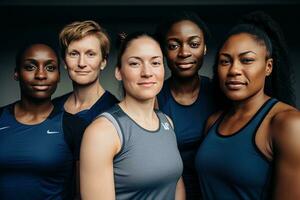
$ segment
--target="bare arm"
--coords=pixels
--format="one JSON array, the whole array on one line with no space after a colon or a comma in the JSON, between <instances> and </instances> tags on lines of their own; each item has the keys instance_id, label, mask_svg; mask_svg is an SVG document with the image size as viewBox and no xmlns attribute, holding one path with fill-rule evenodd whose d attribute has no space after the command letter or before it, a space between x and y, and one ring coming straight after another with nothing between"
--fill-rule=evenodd
<instances>
[{"instance_id":1,"label":"bare arm","mask_svg":"<svg viewBox=\"0 0 300 200\"><path fill-rule=\"evenodd\" d=\"M186 198L185 192L185 188L184 183L182 177L180 177L179 181L177 183L176 189L175 200L185 200Z\"/></svg>"},{"instance_id":2,"label":"bare arm","mask_svg":"<svg viewBox=\"0 0 300 200\"><path fill-rule=\"evenodd\" d=\"M93 200L105 199L106 200L111 200L115 199L114 179L113 174L113 159L114 157L120 149L121 144L116 131L112 124L108 120L104 118L99 118L92 123L86 130L84 134L81 147L80 158L80 187L82 199Z\"/></svg>"},{"instance_id":3,"label":"bare arm","mask_svg":"<svg viewBox=\"0 0 300 200\"><path fill-rule=\"evenodd\" d=\"M275 165L274 178L274 182L273 199L280 200L296 200L300 199L300 134L300 112L293 110L295 111L288 111L277 114L272 121L272 126L271 124L272 131L274 150L274 159Z\"/></svg>"}]
</instances>

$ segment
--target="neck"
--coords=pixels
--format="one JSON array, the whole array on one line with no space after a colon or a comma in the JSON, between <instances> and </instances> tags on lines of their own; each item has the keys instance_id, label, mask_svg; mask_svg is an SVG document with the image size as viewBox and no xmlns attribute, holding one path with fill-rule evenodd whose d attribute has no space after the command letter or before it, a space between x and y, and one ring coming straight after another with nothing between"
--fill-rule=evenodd
<instances>
[{"instance_id":1,"label":"neck","mask_svg":"<svg viewBox=\"0 0 300 200\"><path fill-rule=\"evenodd\" d=\"M50 114L53 109L53 105L51 101L51 99L39 100L35 100L26 98L22 96L20 101L15 105L14 112L15 118L19 121L26 124L34 124L39 123L45 120Z\"/></svg>"},{"instance_id":2,"label":"neck","mask_svg":"<svg viewBox=\"0 0 300 200\"><path fill-rule=\"evenodd\" d=\"M200 87L200 78L198 74L195 75L195 76L188 78L184 78L186 79L181 78L181 79L174 76L171 76L170 83L171 90L175 93L192 93L198 91Z\"/></svg>"},{"instance_id":3,"label":"neck","mask_svg":"<svg viewBox=\"0 0 300 200\"><path fill-rule=\"evenodd\" d=\"M231 112L232 114L236 113L240 113L241 115L246 114L252 114L256 112L270 97L266 95L265 95L263 91L261 91L257 94L256 94L253 96L242 101L237 101L233 102Z\"/></svg>"},{"instance_id":4,"label":"neck","mask_svg":"<svg viewBox=\"0 0 300 200\"><path fill-rule=\"evenodd\" d=\"M98 81L90 85L86 86L77 85L73 83L73 93L71 96L76 106L77 105L88 104L92 105L102 96L105 91L102 87Z\"/></svg>"},{"instance_id":5,"label":"neck","mask_svg":"<svg viewBox=\"0 0 300 200\"><path fill-rule=\"evenodd\" d=\"M145 121L150 120L152 121L155 116L154 109L155 98L144 101L139 101L128 96L125 96L124 100L119 104L124 111L130 116L134 119L138 119L145 120Z\"/></svg>"},{"instance_id":6,"label":"neck","mask_svg":"<svg viewBox=\"0 0 300 200\"><path fill-rule=\"evenodd\" d=\"M43 99L37 99L29 98L23 95L21 95L21 101L19 101L16 105L19 109L25 112L34 114L35 115L44 114L45 112L47 113L48 111L53 109L53 105L51 101L51 98Z\"/></svg>"}]
</instances>

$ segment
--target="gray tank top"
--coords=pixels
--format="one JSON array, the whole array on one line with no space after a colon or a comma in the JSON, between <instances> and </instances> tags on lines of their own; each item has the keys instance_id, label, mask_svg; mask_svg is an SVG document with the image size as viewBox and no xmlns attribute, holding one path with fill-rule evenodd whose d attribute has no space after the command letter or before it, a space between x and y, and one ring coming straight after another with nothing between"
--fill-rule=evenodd
<instances>
[{"instance_id":1,"label":"gray tank top","mask_svg":"<svg viewBox=\"0 0 300 200\"><path fill-rule=\"evenodd\" d=\"M122 146L120 151L114 158L113 163L116 199L119 200L174 200L175 198L176 185L182 173L183 167L181 158L178 149L174 131L165 115L159 111L156 111L160 124L158 130L153 131L149 131L141 127L132 119L117 105L99 116L105 117L113 123L119 135Z\"/></svg>"}]
</instances>

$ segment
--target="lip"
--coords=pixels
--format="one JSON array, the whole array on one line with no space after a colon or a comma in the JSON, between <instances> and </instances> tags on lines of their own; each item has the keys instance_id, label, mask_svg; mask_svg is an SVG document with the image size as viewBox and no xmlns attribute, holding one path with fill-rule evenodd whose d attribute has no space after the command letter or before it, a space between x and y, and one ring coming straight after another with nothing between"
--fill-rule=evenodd
<instances>
[{"instance_id":1,"label":"lip","mask_svg":"<svg viewBox=\"0 0 300 200\"><path fill-rule=\"evenodd\" d=\"M48 85L32 85L32 88L35 90L40 91L44 91L48 90L50 86Z\"/></svg>"},{"instance_id":2,"label":"lip","mask_svg":"<svg viewBox=\"0 0 300 200\"><path fill-rule=\"evenodd\" d=\"M247 85L245 82L237 80L230 80L225 82L226 87L230 90L238 90L242 88L246 85Z\"/></svg>"},{"instance_id":3,"label":"lip","mask_svg":"<svg viewBox=\"0 0 300 200\"><path fill-rule=\"evenodd\" d=\"M75 71L76 74L81 75L86 75L90 73L90 71Z\"/></svg>"},{"instance_id":4,"label":"lip","mask_svg":"<svg viewBox=\"0 0 300 200\"><path fill-rule=\"evenodd\" d=\"M182 69L188 69L194 66L196 62L194 61L190 61L186 62L177 62L175 63L177 67L181 68Z\"/></svg>"},{"instance_id":5,"label":"lip","mask_svg":"<svg viewBox=\"0 0 300 200\"><path fill-rule=\"evenodd\" d=\"M146 87L150 87L156 84L156 82L152 81L149 81L145 82L138 82L138 85Z\"/></svg>"}]
</instances>

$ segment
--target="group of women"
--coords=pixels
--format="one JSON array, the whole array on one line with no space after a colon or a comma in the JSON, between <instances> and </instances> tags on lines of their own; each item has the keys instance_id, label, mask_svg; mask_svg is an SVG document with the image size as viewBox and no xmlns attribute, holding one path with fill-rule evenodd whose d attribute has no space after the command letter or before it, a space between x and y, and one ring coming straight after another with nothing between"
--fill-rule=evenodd
<instances>
[{"instance_id":1,"label":"group of women","mask_svg":"<svg viewBox=\"0 0 300 200\"><path fill-rule=\"evenodd\" d=\"M189 12L181 12L160 24L154 36L144 32L129 33L120 43L115 72L115 77L123 84L124 96L120 102L99 84L99 77L107 62L110 46L110 40L105 30L93 21L75 22L65 26L60 33L61 55L73 85L73 91L51 101L51 96L54 92L59 81L59 56L51 46L46 43L35 43L26 45L20 49L16 57L15 80L19 81L21 97L18 101L0 109L0 199L72 199L79 198L91 200L96 199L162 199L296 199L300 199L300 115L298 110L293 107L293 96L290 79L290 65L283 36L277 24L266 14L258 12L245 16L227 35L217 51L213 72L213 80L198 74L207 50L208 30L205 24L196 14ZM164 82L164 56L172 76Z\"/></svg>"}]
</instances>

